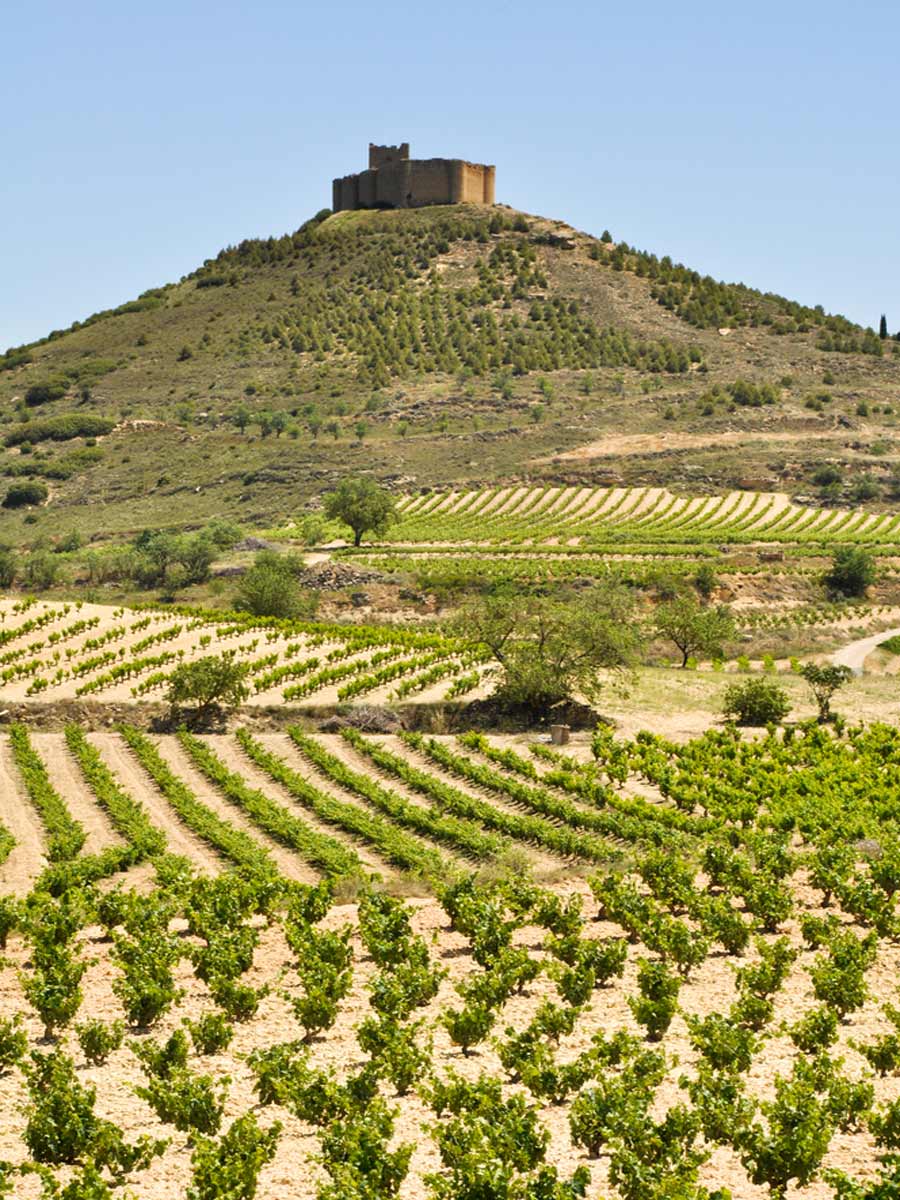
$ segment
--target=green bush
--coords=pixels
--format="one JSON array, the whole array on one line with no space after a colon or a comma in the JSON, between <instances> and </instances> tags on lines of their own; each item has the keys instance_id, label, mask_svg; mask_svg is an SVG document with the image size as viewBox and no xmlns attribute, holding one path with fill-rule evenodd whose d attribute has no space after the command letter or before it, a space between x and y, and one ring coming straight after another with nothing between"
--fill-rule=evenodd
<instances>
[{"instance_id":1,"label":"green bush","mask_svg":"<svg viewBox=\"0 0 900 1200\"><path fill-rule=\"evenodd\" d=\"M49 494L47 485L37 482L12 485L8 490L2 502L2 507L10 509L39 505L46 501Z\"/></svg>"},{"instance_id":2,"label":"green bush","mask_svg":"<svg viewBox=\"0 0 900 1200\"><path fill-rule=\"evenodd\" d=\"M791 707L790 701L784 689L769 679L749 679L743 683L731 685L725 690L723 710L726 717L742 725L761 726L780 723L787 715Z\"/></svg>"},{"instance_id":3,"label":"green bush","mask_svg":"<svg viewBox=\"0 0 900 1200\"><path fill-rule=\"evenodd\" d=\"M312 616L317 606L317 599L313 593L300 594L296 580L296 564L290 559L270 551L263 551L258 555L254 564L244 575L239 583L234 602L234 609L255 615L283 619Z\"/></svg>"},{"instance_id":4,"label":"green bush","mask_svg":"<svg viewBox=\"0 0 900 1200\"><path fill-rule=\"evenodd\" d=\"M78 437L97 437L110 433L115 426L115 421L109 418L88 414L71 413L55 417L51 417L29 421L11 430L4 438L4 444L9 447L29 443L33 444L45 441L63 441Z\"/></svg>"},{"instance_id":5,"label":"green bush","mask_svg":"<svg viewBox=\"0 0 900 1200\"><path fill-rule=\"evenodd\" d=\"M68 380L61 378L53 378L31 385L25 392L25 403L30 406L36 406L64 397L68 389Z\"/></svg>"},{"instance_id":6,"label":"green bush","mask_svg":"<svg viewBox=\"0 0 900 1200\"><path fill-rule=\"evenodd\" d=\"M102 1065L111 1053L118 1049L121 1045L124 1033L124 1025L122 1021L117 1021L107 1024L97 1018L76 1026L78 1041L86 1060L92 1065Z\"/></svg>"},{"instance_id":7,"label":"green bush","mask_svg":"<svg viewBox=\"0 0 900 1200\"><path fill-rule=\"evenodd\" d=\"M859 597L864 596L869 586L874 583L877 576L876 565L870 553L859 547L843 547L835 552L830 567L823 577L824 585L832 592L847 597Z\"/></svg>"},{"instance_id":8,"label":"green bush","mask_svg":"<svg viewBox=\"0 0 900 1200\"><path fill-rule=\"evenodd\" d=\"M168 702L175 708L193 706L197 719L201 718L215 708L226 708L237 707L248 695L246 680L248 667L224 655L212 655L181 664L173 671L169 679Z\"/></svg>"}]
</instances>

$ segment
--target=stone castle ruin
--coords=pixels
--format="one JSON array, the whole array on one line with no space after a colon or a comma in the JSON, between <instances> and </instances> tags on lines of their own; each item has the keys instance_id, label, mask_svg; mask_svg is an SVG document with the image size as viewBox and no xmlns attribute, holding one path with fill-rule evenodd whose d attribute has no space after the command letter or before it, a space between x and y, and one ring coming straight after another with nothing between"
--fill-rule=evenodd
<instances>
[{"instance_id":1,"label":"stone castle ruin","mask_svg":"<svg viewBox=\"0 0 900 1200\"><path fill-rule=\"evenodd\" d=\"M370 143L368 170L333 180L333 211L375 208L407 208L468 202L493 205L495 194L495 167L456 159L439 158L424 160L410 160L408 142L397 146L378 146Z\"/></svg>"}]
</instances>

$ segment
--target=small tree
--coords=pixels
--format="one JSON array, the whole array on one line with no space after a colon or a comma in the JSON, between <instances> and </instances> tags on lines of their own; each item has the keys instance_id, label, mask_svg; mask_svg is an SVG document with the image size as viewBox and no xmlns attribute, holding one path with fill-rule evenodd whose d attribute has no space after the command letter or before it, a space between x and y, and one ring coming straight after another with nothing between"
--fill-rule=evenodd
<instances>
[{"instance_id":1,"label":"small tree","mask_svg":"<svg viewBox=\"0 0 900 1200\"><path fill-rule=\"evenodd\" d=\"M234 423L242 434L244 433L251 420L251 413L247 405L241 404L234 413L232 418Z\"/></svg>"},{"instance_id":2,"label":"small tree","mask_svg":"<svg viewBox=\"0 0 900 1200\"><path fill-rule=\"evenodd\" d=\"M833 719L830 706L833 695L851 679L852 673L851 669L843 665L806 663L799 672L811 687L818 709L818 719L820 723L827 723Z\"/></svg>"},{"instance_id":3,"label":"small tree","mask_svg":"<svg viewBox=\"0 0 900 1200\"><path fill-rule=\"evenodd\" d=\"M722 644L734 636L734 622L726 606L705 607L694 597L685 595L660 605L655 615L655 628L657 635L673 642L682 654L681 668L686 667L690 657L699 653L714 657L722 656Z\"/></svg>"},{"instance_id":4,"label":"small tree","mask_svg":"<svg viewBox=\"0 0 900 1200\"><path fill-rule=\"evenodd\" d=\"M354 533L354 545L359 546L365 533L383 534L396 518L394 498L373 480L365 477L343 479L336 491L325 497L324 512L329 519L338 520L349 526Z\"/></svg>"},{"instance_id":5,"label":"small tree","mask_svg":"<svg viewBox=\"0 0 900 1200\"><path fill-rule=\"evenodd\" d=\"M860 597L865 595L867 588L876 580L877 572L874 560L868 552L858 547L842 547L833 556L831 566L823 577L824 584L831 591L847 597Z\"/></svg>"},{"instance_id":6,"label":"small tree","mask_svg":"<svg viewBox=\"0 0 900 1200\"><path fill-rule=\"evenodd\" d=\"M723 710L726 717L734 720L739 724L753 726L761 726L780 723L790 710L791 704L785 691L771 680L760 678L748 680L744 683L731 685L725 690Z\"/></svg>"},{"instance_id":7,"label":"small tree","mask_svg":"<svg viewBox=\"0 0 900 1200\"><path fill-rule=\"evenodd\" d=\"M886 315L882 314L880 318L879 335L880 339L885 340L888 338L888 329Z\"/></svg>"},{"instance_id":8,"label":"small tree","mask_svg":"<svg viewBox=\"0 0 900 1200\"><path fill-rule=\"evenodd\" d=\"M181 664L171 673L167 699L174 710L192 704L196 718L199 722L215 708L235 708L250 694L245 681L249 666L235 662L233 658L226 655L212 655Z\"/></svg>"},{"instance_id":9,"label":"small tree","mask_svg":"<svg viewBox=\"0 0 900 1200\"><path fill-rule=\"evenodd\" d=\"M254 565L243 576L238 587L234 603L235 609L256 615L286 619L302 615L311 615L315 605L313 600L304 601L300 594L296 580L294 565L289 559L270 551L264 551L257 555Z\"/></svg>"}]
</instances>

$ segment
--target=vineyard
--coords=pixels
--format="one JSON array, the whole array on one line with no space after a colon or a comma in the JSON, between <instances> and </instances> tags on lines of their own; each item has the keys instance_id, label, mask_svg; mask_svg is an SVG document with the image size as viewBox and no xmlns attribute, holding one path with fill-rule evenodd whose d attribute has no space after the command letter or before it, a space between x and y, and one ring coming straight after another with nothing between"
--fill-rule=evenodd
<instances>
[{"instance_id":1,"label":"vineyard","mask_svg":"<svg viewBox=\"0 0 900 1200\"><path fill-rule=\"evenodd\" d=\"M82 697L110 702L164 699L170 675L178 664L215 652L227 654L246 667L252 705L263 707L287 702L329 704L361 698L373 701L454 698L469 694L479 686L483 659L441 634L397 628L295 621L281 623L231 615L226 619L207 613L140 612L84 603L47 603L28 598L20 601L0 600L0 697L8 702L36 698L49 702Z\"/></svg>"},{"instance_id":2,"label":"vineyard","mask_svg":"<svg viewBox=\"0 0 900 1200\"><path fill-rule=\"evenodd\" d=\"M873 514L863 510L805 507L778 493L733 492L723 496L693 497L676 495L660 487L605 488L522 485L466 491L430 492L404 498L398 506L400 521L391 531L391 540L397 544L440 543L477 543L505 545L555 543L576 546L586 543L610 547L637 546L651 548L659 546L699 547L724 543L740 545L754 543L816 547L847 543L894 551L900 543L900 516L892 513Z\"/></svg>"},{"instance_id":3,"label":"vineyard","mask_svg":"<svg viewBox=\"0 0 900 1200\"><path fill-rule=\"evenodd\" d=\"M0 934L5 945L0 1016L0 1181L16 1197L236 1200L252 1197L498 1197L618 1196L625 1200L786 1197L886 1200L900 1189L900 832L897 820L899 734L881 725L836 732L810 725L750 740L720 729L677 746L650 732L622 740L602 731L564 752L536 740L308 732L149 735L125 724L114 732L37 732L14 722L0 737Z\"/></svg>"}]
</instances>

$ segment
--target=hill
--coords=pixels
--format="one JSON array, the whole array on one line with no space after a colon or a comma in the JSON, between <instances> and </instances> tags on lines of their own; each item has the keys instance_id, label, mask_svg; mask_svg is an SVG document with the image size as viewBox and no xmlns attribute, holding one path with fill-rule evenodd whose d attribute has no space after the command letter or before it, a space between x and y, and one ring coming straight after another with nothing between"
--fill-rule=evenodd
<instances>
[{"instance_id":1,"label":"hill","mask_svg":"<svg viewBox=\"0 0 900 1200\"><path fill-rule=\"evenodd\" d=\"M605 236L599 240L554 221L499 207L457 206L411 211L322 213L286 237L247 241L223 251L190 275L0 357L0 409L6 446L0 468L10 483L34 480L49 489L42 511L6 510L0 518L0 536L11 542L34 536L23 520L49 531L118 532L148 526L195 525L218 513L266 526L305 505L348 470L371 470L397 490L522 480L582 485L668 485L708 494L742 486L795 493L825 486L833 499L878 500L894 468L893 438L900 346L846 321L740 285L724 285ZM830 478L816 474L825 461L835 465Z\"/></svg>"}]
</instances>

